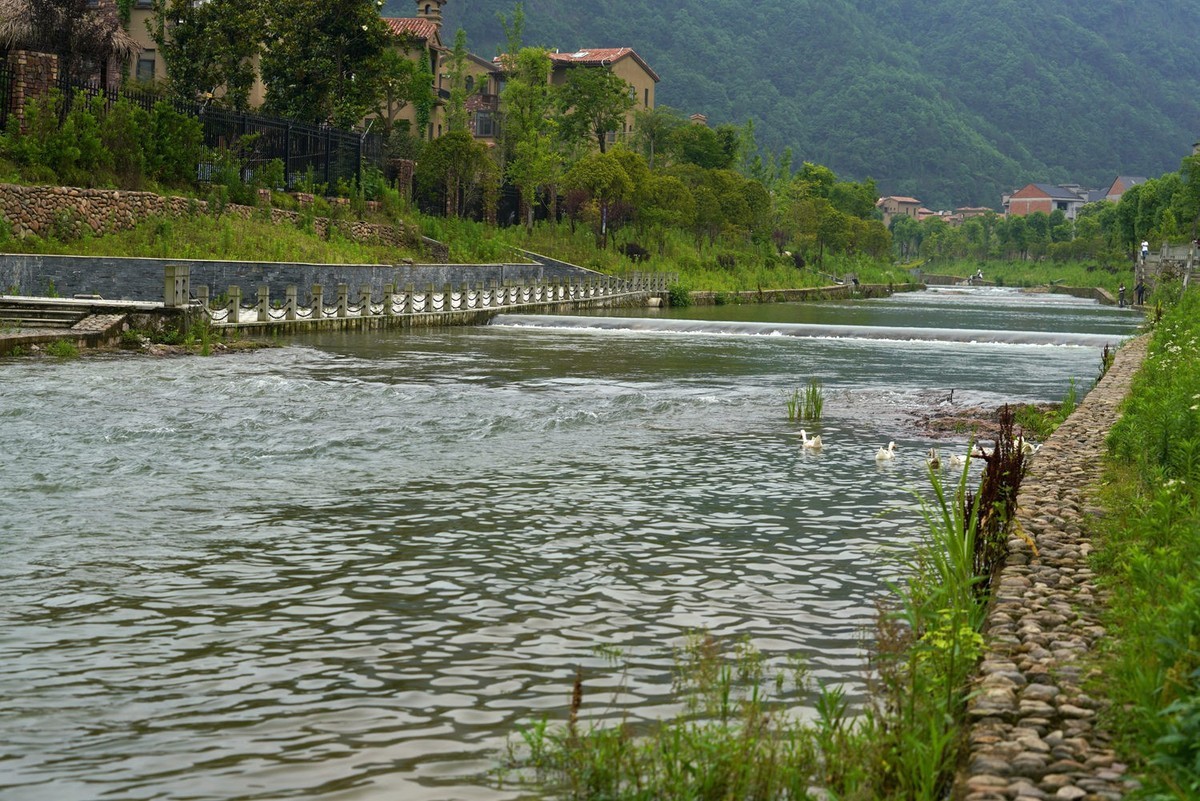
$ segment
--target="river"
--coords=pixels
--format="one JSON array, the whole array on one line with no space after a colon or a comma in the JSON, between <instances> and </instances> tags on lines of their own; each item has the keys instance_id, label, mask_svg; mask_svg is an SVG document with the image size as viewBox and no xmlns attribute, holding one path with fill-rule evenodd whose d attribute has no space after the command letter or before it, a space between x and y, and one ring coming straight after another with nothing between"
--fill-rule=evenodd
<instances>
[{"instance_id":1,"label":"river","mask_svg":"<svg viewBox=\"0 0 1200 801\"><path fill-rule=\"evenodd\" d=\"M509 733L539 715L562 718L577 665L607 710L650 720L670 711L671 648L699 628L729 639L747 637L773 661L801 654L818 680L858 688L863 638L887 581L903 575L919 526L912 493L926 486L925 448L964 449L968 433L938 443L917 432L911 414L952 397L955 405L1061 400L1072 377L1089 388L1101 363L1099 345L1129 336L1140 317L1073 298L994 289L943 289L871 301L745 306L547 318L502 316L490 327L305 337L267 351L210 358L124 357L0 362L0 798L9 801L97 799L376 799L498 801L522 795L491 776ZM784 399L812 377L824 383L825 419L806 428L827 442L819 455L802 451ZM872 454L892 440L899 458L881 467ZM604 654L617 650L626 669L624 684ZM1002 343L986 332L1033 332Z\"/></svg>"}]
</instances>

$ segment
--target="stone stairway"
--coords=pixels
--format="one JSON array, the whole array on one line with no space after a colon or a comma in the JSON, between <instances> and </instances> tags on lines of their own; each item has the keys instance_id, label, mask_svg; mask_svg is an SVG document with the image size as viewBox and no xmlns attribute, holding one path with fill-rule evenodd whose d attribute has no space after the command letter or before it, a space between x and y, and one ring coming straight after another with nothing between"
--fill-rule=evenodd
<instances>
[{"instance_id":1,"label":"stone stairway","mask_svg":"<svg viewBox=\"0 0 1200 801\"><path fill-rule=\"evenodd\" d=\"M67 306L48 299L0 297L0 331L5 329L18 331L35 330L59 330L70 329L87 317L90 311L87 307Z\"/></svg>"}]
</instances>

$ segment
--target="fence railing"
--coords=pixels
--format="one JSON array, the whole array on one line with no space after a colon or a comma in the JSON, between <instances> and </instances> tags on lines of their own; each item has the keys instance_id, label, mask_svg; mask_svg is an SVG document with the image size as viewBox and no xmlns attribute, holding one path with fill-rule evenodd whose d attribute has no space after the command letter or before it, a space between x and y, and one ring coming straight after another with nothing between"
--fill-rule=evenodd
<instances>
[{"instance_id":1,"label":"fence railing","mask_svg":"<svg viewBox=\"0 0 1200 801\"><path fill-rule=\"evenodd\" d=\"M6 62L0 62L0 131L7 126L9 114L11 110L13 91L13 84L16 76Z\"/></svg>"},{"instance_id":2,"label":"fence railing","mask_svg":"<svg viewBox=\"0 0 1200 801\"><path fill-rule=\"evenodd\" d=\"M167 102L176 112L197 118L201 122L205 146L212 148L230 148L247 136L256 135L252 145L245 150L246 169L250 172L277 159L283 163L285 183L289 189L307 177L333 191L340 182L359 183L363 165L382 169L384 165L383 140L378 134L350 132L325 125L317 125L261 115L231 111L195 103L184 103L168 100L158 93L106 87L59 78L58 87L64 97L62 113L66 114L77 97L103 98L106 111L121 99L151 112L158 102ZM198 173L206 179L202 165Z\"/></svg>"},{"instance_id":3,"label":"fence railing","mask_svg":"<svg viewBox=\"0 0 1200 801\"><path fill-rule=\"evenodd\" d=\"M230 286L220 300L214 303L206 286L196 287L196 303L215 325L229 325L316 321L326 319L358 319L494 310L508 307L593 301L635 295L665 294L674 278L665 274L636 274L629 278L598 277L582 280L536 284L528 286L455 287L447 286L437 290L432 284L420 291L410 286L398 291L394 284L385 285L377 301L371 286L364 286L353 296L348 284L338 284L335 293L326 294L321 284L311 287L307 304L301 304L297 287L288 286L283 301L273 302L267 285L260 285L253 303L244 304L240 286ZM188 287L175 281L173 298L169 292L167 305L183 305ZM168 278L168 288L175 279L172 273Z\"/></svg>"}]
</instances>

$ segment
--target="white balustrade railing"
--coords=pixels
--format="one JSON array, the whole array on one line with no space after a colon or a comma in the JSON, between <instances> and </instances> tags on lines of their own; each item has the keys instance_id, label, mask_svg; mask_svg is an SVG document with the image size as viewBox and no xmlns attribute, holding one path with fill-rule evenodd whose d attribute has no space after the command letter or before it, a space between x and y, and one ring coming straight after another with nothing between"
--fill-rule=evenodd
<instances>
[{"instance_id":1,"label":"white balustrade railing","mask_svg":"<svg viewBox=\"0 0 1200 801\"><path fill-rule=\"evenodd\" d=\"M458 289L447 286L438 291L432 284L420 292L408 285L402 292L393 284L383 286L382 298L376 303L371 286L363 285L352 299L349 284L338 284L333 305L326 305L325 289L320 285L311 286L309 305L299 306L297 286L287 286L284 301L272 301L268 285L258 285L254 304L244 304L242 289L235 285L214 302L206 286L197 286L196 301L214 324L231 324L312 321L330 318L355 319L500 309L504 307L610 299L627 296L665 293L678 277L663 273L635 273L627 278L601 277L595 279L558 281L522 286L496 286L477 288L464 284ZM188 286L188 276L168 275L169 284Z\"/></svg>"}]
</instances>

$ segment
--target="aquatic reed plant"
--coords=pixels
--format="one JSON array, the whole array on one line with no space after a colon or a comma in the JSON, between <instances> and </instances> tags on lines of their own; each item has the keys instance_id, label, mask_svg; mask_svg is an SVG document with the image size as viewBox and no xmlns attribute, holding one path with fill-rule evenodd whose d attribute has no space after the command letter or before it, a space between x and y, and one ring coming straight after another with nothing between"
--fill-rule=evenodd
<instances>
[{"instance_id":1,"label":"aquatic reed plant","mask_svg":"<svg viewBox=\"0 0 1200 801\"><path fill-rule=\"evenodd\" d=\"M816 379L810 379L808 384L803 393L798 389L794 389L791 394L785 397L789 421L819 421L822 415L824 402L822 384Z\"/></svg>"},{"instance_id":2,"label":"aquatic reed plant","mask_svg":"<svg viewBox=\"0 0 1200 801\"><path fill-rule=\"evenodd\" d=\"M805 391L803 407L802 413L805 420L812 421L820 421L822 414L824 401L822 387L819 381L815 378L810 380Z\"/></svg>"}]
</instances>

